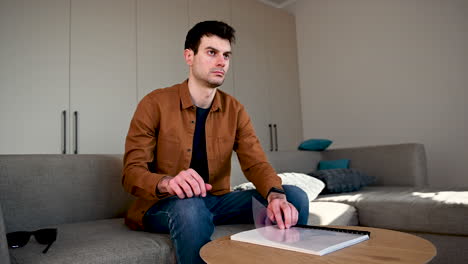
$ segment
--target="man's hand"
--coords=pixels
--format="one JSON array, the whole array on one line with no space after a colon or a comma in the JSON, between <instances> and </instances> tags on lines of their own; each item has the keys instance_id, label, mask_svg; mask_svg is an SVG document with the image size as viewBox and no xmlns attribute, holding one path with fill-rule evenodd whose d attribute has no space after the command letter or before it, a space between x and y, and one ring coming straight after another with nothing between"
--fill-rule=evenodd
<instances>
[{"instance_id":1,"label":"man's hand","mask_svg":"<svg viewBox=\"0 0 468 264\"><path fill-rule=\"evenodd\" d=\"M289 228L297 224L298 218L298 212L296 208L292 204L287 201L285 194L271 192L267 198L268 201L267 214L269 218L272 222L276 222L280 229Z\"/></svg>"},{"instance_id":2,"label":"man's hand","mask_svg":"<svg viewBox=\"0 0 468 264\"><path fill-rule=\"evenodd\" d=\"M165 177L159 182L157 187L159 191L163 193L167 192L173 195L177 195L180 199L189 198L196 196L200 196L205 197L207 192L212 189L211 185L204 182L202 177L193 169L187 169L189 170L184 170L174 177L168 176Z\"/></svg>"}]
</instances>

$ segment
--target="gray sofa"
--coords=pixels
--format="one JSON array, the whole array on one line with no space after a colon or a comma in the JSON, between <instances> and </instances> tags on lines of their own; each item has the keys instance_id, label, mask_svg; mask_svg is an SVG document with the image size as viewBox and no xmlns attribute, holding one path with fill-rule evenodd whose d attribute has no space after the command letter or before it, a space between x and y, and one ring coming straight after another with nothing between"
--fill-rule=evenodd
<instances>
[{"instance_id":1,"label":"gray sofa","mask_svg":"<svg viewBox=\"0 0 468 264\"><path fill-rule=\"evenodd\" d=\"M168 235L129 230L124 224L122 217L133 198L124 192L121 183L122 157L114 155L0 155L0 263L174 263L174 250ZM320 196L310 204L310 224L358 225L386 228L410 232L432 241L438 249L438 256L430 263L468 263L468 229L465 225L468 221L468 201L467 192L433 190L426 188L427 178L424 147L419 144L402 144L398 145L377 146L329 150L322 152L297 151L268 153L270 161L278 172L311 172L322 159L347 158L351 160L351 166L378 178L375 186L366 187L358 192ZM5 233L22 230L32 231L46 227L58 227L57 240L45 255L41 253L45 246L37 243L33 237L25 247L15 249L7 249ZM229 225L216 227L214 238L252 228L252 225ZM231 182L233 186L245 181L235 157L233 157Z\"/></svg>"}]
</instances>

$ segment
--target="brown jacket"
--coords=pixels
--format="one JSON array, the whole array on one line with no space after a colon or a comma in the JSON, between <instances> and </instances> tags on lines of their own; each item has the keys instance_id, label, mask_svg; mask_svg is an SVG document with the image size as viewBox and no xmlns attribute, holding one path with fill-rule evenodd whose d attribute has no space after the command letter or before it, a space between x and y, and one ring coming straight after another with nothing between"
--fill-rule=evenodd
<instances>
[{"instance_id":1,"label":"brown jacket","mask_svg":"<svg viewBox=\"0 0 468 264\"><path fill-rule=\"evenodd\" d=\"M126 217L126 224L134 230L143 229L142 219L146 211L159 200L170 195L156 195L156 185L166 175L175 176L182 170L188 169L191 161L193 140L196 117L196 108L191 99L187 81L170 87L155 90L144 97L139 103L131 121L125 145L124 165L122 183L125 190L138 198L131 206ZM218 195L230 192L231 155L233 150L237 153L241 167L247 179L253 183L262 196L266 196L271 187L281 188L281 180L268 162L265 154L256 135L250 119L242 104L232 97L219 89L216 94L206 121L206 145L209 173L209 182L213 187L210 193Z\"/></svg>"}]
</instances>

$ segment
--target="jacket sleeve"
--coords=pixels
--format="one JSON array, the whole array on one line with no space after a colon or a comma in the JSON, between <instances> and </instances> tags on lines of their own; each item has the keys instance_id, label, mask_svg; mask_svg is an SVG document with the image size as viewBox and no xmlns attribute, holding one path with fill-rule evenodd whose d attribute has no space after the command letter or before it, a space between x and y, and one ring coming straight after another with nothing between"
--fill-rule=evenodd
<instances>
[{"instance_id":1,"label":"jacket sleeve","mask_svg":"<svg viewBox=\"0 0 468 264\"><path fill-rule=\"evenodd\" d=\"M145 96L138 105L130 124L129 130L126 138L122 181L123 186L126 191L135 196L147 200L158 200L165 197L156 194L156 187L159 181L166 175L158 174L150 172L148 165L154 161L154 153L157 142L159 123L161 113L156 103L148 96Z\"/></svg>"},{"instance_id":2,"label":"jacket sleeve","mask_svg":"<svg viewBox=\"0 0 468 264\"><path fill-rule=\"evenodd\" d=\"M250 119L244 107L242 106L238 113L236 137L234 147L238 157L240 165L246 178L254 184L258 192L265 198L272 187L282 189L282 185L281 179L268 161L265 153L263 150Z\"/></svg>"}]
</instances>

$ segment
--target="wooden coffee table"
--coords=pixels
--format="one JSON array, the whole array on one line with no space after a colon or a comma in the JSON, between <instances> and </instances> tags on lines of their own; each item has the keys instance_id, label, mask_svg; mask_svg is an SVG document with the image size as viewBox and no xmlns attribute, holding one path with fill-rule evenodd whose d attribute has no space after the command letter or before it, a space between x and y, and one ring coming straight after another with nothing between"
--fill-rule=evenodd
<instances>
[{"instance_id":1,"label":"wooden coffee table","mask_svg":"<svg viewBox=\"0 0 468 264\"><path fill-rule=\"evenodd\" d=\"M224 237L214 240L202 247L200 254L204 261L208 263L222 264L239 263L267 263L271 264L298 263L308 263L331 264L345 263L349 264L384 263L406 263L410 264L425 263L429 262L436 254L436 249L432 243L424 239L417 236L401 232L377 228L350 226L338 226L338 228L343 228L370 231L371 235L370 239L355 245L321 256L314 255L268 247L242 242L232 241L229 236Z\"/></svg>"}]
</instances>

